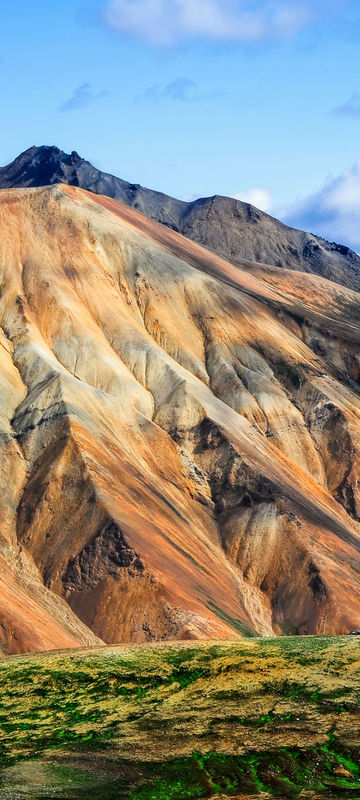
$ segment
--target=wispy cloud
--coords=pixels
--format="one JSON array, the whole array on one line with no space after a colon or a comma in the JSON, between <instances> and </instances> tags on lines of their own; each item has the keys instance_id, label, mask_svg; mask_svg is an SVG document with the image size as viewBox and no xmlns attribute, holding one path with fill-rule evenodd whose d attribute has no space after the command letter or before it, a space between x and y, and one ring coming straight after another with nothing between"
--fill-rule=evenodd
<instances>
[{"instance_id":1,"label":"wispy cloud","mask_svg":"<svg viewBox=\"0 0 360 800\"><path fill-rule=\"evenodd\" d=\"M59 110L62 112L74 111L85 107L108 95L107 91L95 92L89 83L85 83L75 89L71 97L69 98L59 106Z\"/></svg>"},{"instance_id":2,"label":"wispy cloud","mask_svg":"<svg viewBox=\"0 0 360 800\"><path fill-rule=\"evenodd\" d=\"M104 18L107 25L120 33L138 38L156 46L173 46L190 40L199 38L217 41L235 41L249 43L289 39L306 26L312 16L313 7L319 0L276 0L197 0L110 0L104 9Z\"/></svg>"},{"instance_id":3,"label":"wispy cloud","mask_svg":"<svg viewBox=\"0 0 360 800\"><path fill-rule=\"evenodd\" d=\"M156 103L172 102L189 103L200 102L206 100L217 99L224 96L225 92L215 91L208 93L200 93L197 83L189 79L180 77L167 84L156 84L149 87L140 95L135 99L138 101L148 101Z\"/></svg>"},{"instance_id":4,"label":"wispy cloud","mask_svg":"<svg viewBox=\"0 0 360 800\"><path fill-rule=\"evenodd\" d=\"M360 95L355 93L343 104L334 108L333 113L340 117L359 118L360 120Z\"/></svg>"},{"instance_id":5,"label":"wispy cloud","mask_svg":"<svg viewBox=\"0 0 360 800\"><path fill-rule=\"evenodd\" d=\"M243 202L252 204L259 209L266 212L270 211L273 206L273 200L271 195L268 190L260 187L254 187L245 192L241 192L233 195L234 198Z\"/></svg>"},{"instance_id":6,"label":"wispy cloud","mask_svg":"<svg viewBox=\"0 0 360 800\"><path fill-rule=\"evenodd\" d=\"M360 156L356 163L350 168L334 178L329 178L318 192L301 200L282 211L281 217L288 224L318 234L330 240L345 244L360 252Z\"/></svg>"}]
</instances>

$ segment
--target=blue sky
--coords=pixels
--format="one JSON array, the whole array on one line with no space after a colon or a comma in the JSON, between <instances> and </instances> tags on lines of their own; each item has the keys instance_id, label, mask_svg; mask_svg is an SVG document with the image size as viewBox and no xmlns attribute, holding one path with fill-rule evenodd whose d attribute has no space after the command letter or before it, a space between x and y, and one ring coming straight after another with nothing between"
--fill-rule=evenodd
<instances>
[{"instance_id":1,"label":"blue sky","mask_svg":"<svg viewBox=\"0 0 360 800\"><path fill-rule=\"evenodd\" d=\"M6 164L31 144L55 144L67 151L75 150L103 170L182 198L221 194L247 199L290 222L360 249L360 0L174 0L64 0L52 3L47 0L3 0L0 11L1 41L0 54L1 119L0 164Z\"/></svg>"}]
</instances>

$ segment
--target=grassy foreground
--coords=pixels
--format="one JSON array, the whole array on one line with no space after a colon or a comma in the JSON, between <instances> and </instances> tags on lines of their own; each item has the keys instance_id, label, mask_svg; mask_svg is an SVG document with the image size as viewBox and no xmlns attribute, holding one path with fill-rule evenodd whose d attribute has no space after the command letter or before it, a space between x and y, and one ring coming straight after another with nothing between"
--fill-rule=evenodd
<instances>
[{"instance_id":1,"label":"grassy foreground","mask_svg":"<svg viewBox=\"0 0 360 800\"><path fill-rule=\"evenodd\" d=\"M27 798L66 798L70 800L177 800L204 798L304 797L313 798L360 797L360 640L355 637L291 638L109 648L9 658L0 662L0 799L23 800Z\"/></svg>"}]
</instances>

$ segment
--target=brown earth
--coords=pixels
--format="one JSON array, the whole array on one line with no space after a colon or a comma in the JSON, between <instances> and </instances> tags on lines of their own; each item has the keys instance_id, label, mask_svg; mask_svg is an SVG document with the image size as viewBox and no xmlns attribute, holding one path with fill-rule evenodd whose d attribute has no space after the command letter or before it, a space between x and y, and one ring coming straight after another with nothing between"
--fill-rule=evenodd
<instances>
[{"instance_id":1,"label":"brown earth","mask_svg":"<svg viewBox=\"0 0 360 800\"><path fill-rule=\"evenodd\" d=\"M0 388L0 559L0 645L5 653L108 642L231 637L247 634L344 633L360 625L359 375L360 369L359 294L319 276L246 262L237 267L116 201L64 185L39 189L5 190L0 193L0 354L2 373Z\"/></svg>"}]
</instances>

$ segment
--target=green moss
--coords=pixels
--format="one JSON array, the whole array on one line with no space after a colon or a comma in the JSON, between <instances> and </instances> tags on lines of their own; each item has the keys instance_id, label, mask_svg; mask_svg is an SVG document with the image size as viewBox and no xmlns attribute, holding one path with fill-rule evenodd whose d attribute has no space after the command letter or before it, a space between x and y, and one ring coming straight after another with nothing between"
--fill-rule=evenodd
<instances>
[{"instance_id":1,"label":"green moss","mask_svg":"<svg viewBox=\"0 0 360 800\"><path fill-rule=\"evenodd\" d=\"M283 636L297 636L298 634L298 628L293 625L287 621L281 625L281 627Z\"/></svg>"},{"instance_id":2,"label":"green moss","mask_svg":"<svg viewBox=\"0 0 360 800\"><path fill-rule=\"evenodd\" d=\"M358 779L359 773L359 750L351 751L352 757L346 756L336 748L336 743L330 741L327 745L306 751L285 748L264 753L253 752L238 756L212 753L204 754L194 753L190 758L173 760L164 764L146 764L147 774L147 782L133 790L128 794L129 800L180 800L187 797L199 798L212 797L219 793L227 797L264 792L282 797L299 795L303 790L314 791L324 794L324 799L329 797L327 791L328 787L340 791L344 789L358 791L360 784ZM348 773L348 778L340 777L335 772L340 767L344 767ZM139 765L139 770L144 769L144 764Z\"/></svg>"},{"instance_id":3,"label":"green moss","mask_svg":"<svg viewBox=\"0 0 360 800\"><path fill-rule=\"evenodd\" d=\"M89 782L81 791L74 786L70 793L60 777L56 793L48 791L48 796L74 800L150 800L250 796L263 791L276 797L296 797L302 791L326 797L360 797L359 748L347 744L346 730L360 731L360 680L357 668L345 669L360 660L360 643L351 637L294 637L279 639L165 645L160 647L124 648L44 656L15 658L0 662L0 761L2 781L9 765L20 771L35 760L40 769L53 760L89 769ZM303 749L279 747L285 741L302 742ZM148 761L134 761L138 744L143 754L148 752ZM10 798L4 782L0 797ZM121 752L129 754L128 761L120 758Z\"/></svg>"},{"instance_id":4,"label":"green moss","mask_svg":"<svg viewBox=\"0 0 360 800\"><path fill-rule=\"evenodd\" d=\"M275 372L280 381L288 385L295 390L299 390L307 379L309 369L308 365L302 363L296 364L290 363L282 358L277 361L274 366Z\"/></svg>"},{"instance_id":5,"label":"green moss","mask_svg":"<svg viewBox=\"0 0 360 800\"><path fill-rule=\"evenodd\" d=\"M236 631L245 637L252 638L257 636L252 630L248 628L238 619L233 618L226 612L222 609L217 606L213 601L208 601L207 606L209 610L213 611L216 615L220 619L225 622Z\"/></svg>"}]
</instances>

